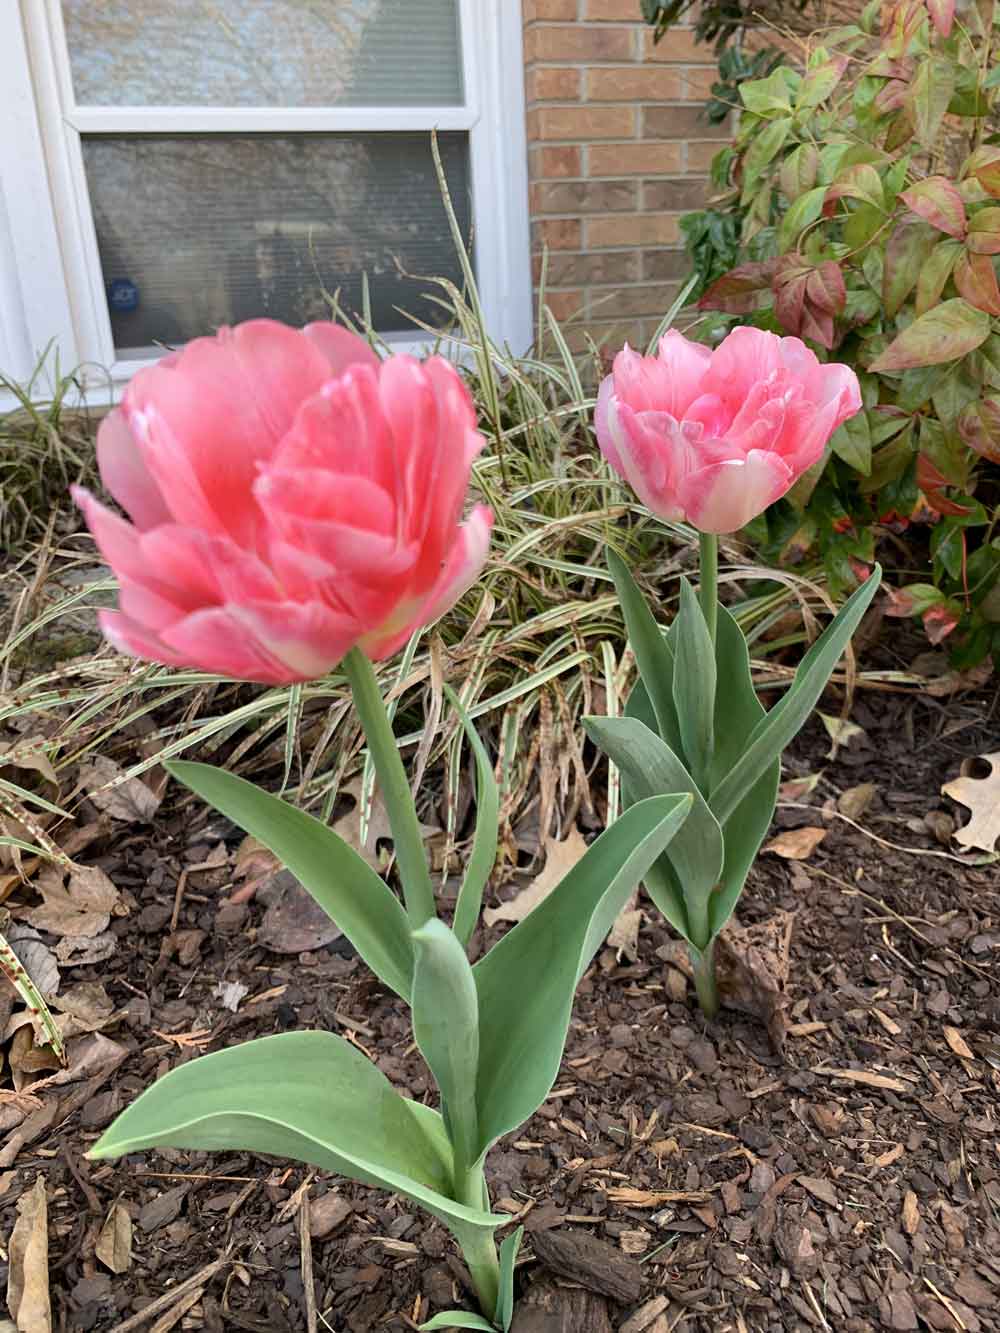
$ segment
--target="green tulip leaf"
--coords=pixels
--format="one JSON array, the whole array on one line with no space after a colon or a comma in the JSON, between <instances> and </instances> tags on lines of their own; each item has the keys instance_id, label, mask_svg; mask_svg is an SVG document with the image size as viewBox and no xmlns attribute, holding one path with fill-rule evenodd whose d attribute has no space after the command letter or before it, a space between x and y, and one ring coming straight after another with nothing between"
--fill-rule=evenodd
<instances>
[{"instance_id":1,"label":"green tulip leaf","mask_svg":"<svg viewBox=\"0 0 1000 1333\"><path fill-rule=\"evenodd\" d=\"M667 792L687 791L693 799L692 811L656 864L659 873L644 876L647 888L659 907L664 861L672 873L666 876L667 890L662 910L678 931L699 949L707 947L710 900L722 874L725 854L722 831L688 770L666 743L639 719L627 716L620 718L587 717L582 721L587 734L621 770L626 798L630 803ZM684 912L676 912L678 895Z\"/></svg>"},{"instance_id":2,"label":"green tulip leaf","mask_svg":"<svg viewBox=\"0 0 1000 1333\"><path fill-rule=\"evenodd\" d=\"M675 657L673 696L683 747L682 751L686 766L702 791L708 791L708 777L714 745L714 709L716 689L716 663L714 647L698 600L688 580L681 578L680 609L671 632L671 642Z\"/></svg>"},{"instance_id":3,"label":"green tulip leaf","mask_svg":"<svg viewBox=\"0 0 1000 1333\"><path fill-rule=\"evenodd\" d=\"M882 567L876 565L867 579L854 593L802 659L792 685L782 699L757 722L732 766L713 788L708 802L720 823L726 823L739 805L773 764L807 720L880 584Z\"/></svg>"},{"instance_id":4,"label":"green tulip leaf","mask_svg":"<svg viewBox=\"0 0 1000 1333\"><path fill-rule=\"evenodd\" d=\"M544 1101L556 1079L565 1044L573 997L577 984L633 890L682 825L694 801L689 794L654 797L633 806L600 835L551 893L489 951L473 968L479 997L480 1055L477 1089L480 1153L484 1154L493 1142L528 1119Z\"/></svg>"},{"instance_id":5,"label":"green tulip leaf","mask_svg":"<svg viewBox=\"0 0 1000 1333\"><path fill-rule=\"evenodd\" d=\"M673 687L675 655L670 639L656 622L627 565L610 547L607 553L607 561L622 607L628 640L636 659L638 670L656 719L653 729L657 731L676 754L683 754L681 734L674 702Z\"/></svg>"},{"instance_id":6,"label":"green tulip leaf","mask_svg":"<svg viewBox=\"0 0 1000 1333\"><path fill-rule=\"evenodd\" d=\"M464 1311L446 1311L438 1314L419 1326L420 1331L444 1330L454 1328L480 1330L490 1333L496 1333L496 1325L479 1315Z\"/></svg>"},{"instance_id":7,"label":"green tulip leaf","mask_svg":"<svg viewBox=\"0 0 1000 1333\"><path fill-rule=\"evenodd\" d=\"M476 807L476 826L472 850L459 893L454 914L453 929L464 949L467 945L479 918L484 890L496 860L499 824L499 794L491 762L483 742L457 695L446 683L444 691L460 718L475 759L477 778Z\"/></svg>"},{"instance_id":8,"label":"green tulip leaf","mask_svg":"<svg viewBox=\"0 0 1000 1333\"><path fill-rule=\"evenodd\" d=\"M524 1227L520 1226L501 1243L499 1251L499 1287L496 1314L496 1322L505 1333L509 1328L513 1318L514 1304L514 1272L516 1260L524 1232Z\"/></svg>"},{"instance_id":9,"label":"green tulip leaf","mask_svg":"<svg viewBox=\"0 0 1000 1333\"><path fill-rule=\"evenodd\" d=\"M233 822L271 849L349 939L376 975L405 1000L409 1000L412 982L413 952L408 918L401 904L376 872L328 826L286 802L221 769L208 765L185 761L173 761L165 765L169 772Z\"/></svg>"},{"instance_id":10,"label":"green tulip leaf","mask_svg":"<svg viewBox=\"0 0 1000 1333\"><path fill-rule=\"evenodd\" d=\"M477 1135L476 1078L479 1056L478 998L471 967L462 946L452 931L439 920L430 920L414 933L416 956L411 999L414 1038L440 1090L443 1117L453 1148L456 1178L462 1178L478 1156Z\"/></svg>"},{"instance_id":11,"label":"green tulip leaf","mask_svg":"<svg viewBox=\"0 0 1000 1333\"><path fill-rule=\"evenodd\" d=\"M242 1150L290 1158L404 1195L418 1203L461 1237L492 1230L510 1220L453 1201L451 1148L439 1113L399 1096L379 1069L346 1040L326 1032L298 1032L270 1036L195 1059L168 1072L119 1115L90 1151L92 1159L113 1158L154 1147L206 1150Z\"/></svg>"}]
</instances>

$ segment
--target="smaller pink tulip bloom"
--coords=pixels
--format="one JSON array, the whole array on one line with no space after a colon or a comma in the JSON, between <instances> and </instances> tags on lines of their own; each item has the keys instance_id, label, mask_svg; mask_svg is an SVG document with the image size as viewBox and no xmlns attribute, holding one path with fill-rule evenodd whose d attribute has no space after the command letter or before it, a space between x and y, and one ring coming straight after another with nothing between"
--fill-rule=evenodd
<instances>
[{"instance_id":1,"label":"smaller pink tulip bloom","mask_svg":"<svg viewBox=\"0 0 1000 1333\"><path fill-rule=\"evenodd\" d=\"M144 659L269 684L309 680L326 674L356 645L374 660L390 656L418 629L441 616L476 579L487 557L492 514L480 505L461 523L473 460L483 447L470 395L452 365L437 356L422 362L401 354L381 361L363 340L332 324L315 323L299 331L271 320L254 320L195 341L136 375L98 432L98 462L104 485L133 520L129 524L80 487L73 491L98 545L120 582L119 610L99 613L104 634L122 651Z\"/></svg>"},{"instance_id":2,"label":"smaller pink tulip bloom","mask_svg":"<svg viewBox=\"0 0 1000 1333\"><path fill-rule=\"evenodd\" d=\"M661 339L657 356L643 356L626 347L616 356L612 372L600 386L594 423L602 454L652 512L665 519L686 520L703 532L726 533L738 530L787 492L796 480L821 457L832 433L863 406L855 372L841 364L822 364L801 340L742 326L732 331L714 351L671 331Z\"/></svg>"}]
</instances>

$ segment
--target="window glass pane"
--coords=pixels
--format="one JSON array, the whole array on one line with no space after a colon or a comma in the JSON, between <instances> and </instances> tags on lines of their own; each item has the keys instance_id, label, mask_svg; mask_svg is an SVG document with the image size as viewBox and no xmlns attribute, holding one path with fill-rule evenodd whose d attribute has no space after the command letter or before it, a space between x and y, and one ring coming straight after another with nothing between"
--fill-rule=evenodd
<instances>
[{"instance_id":1,"label":"window glass pane","mask_svg":"<svg viewBox=\"0 0 1000 1333\"><path fill-rule=\"evenodd\" d=\"M452 105L463 103L457 0L246 0L61 0L75 93L79 105L140 106L229 106Z\"/></svg>"},{"instance_id":2,"label":"window glass pane","mask_svg":"<svg viewBox=\"0 0 1000 1333\"><path fill-rule=\"evenodd\" d=\"M368 276L374 324L383 332L414 330L395 306L439 326L442 312L429 299L428 275L462 281L426 133L312 134L84 136L83 152L116 348L120 357L149 355L152 345L174 346L224 325L262 315L298 325L330 314L328 295L338 290L345 309L360 310L364 275ZM437 139L463 235L469 236L470 206L467 134L449 131Z\"/></svg>"}]
</instances>

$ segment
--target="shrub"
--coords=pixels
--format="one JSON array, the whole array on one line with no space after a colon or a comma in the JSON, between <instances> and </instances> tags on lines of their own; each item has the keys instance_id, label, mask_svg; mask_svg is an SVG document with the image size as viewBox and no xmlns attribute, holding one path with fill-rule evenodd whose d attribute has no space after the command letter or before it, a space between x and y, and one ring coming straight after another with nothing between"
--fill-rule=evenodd
<instances>
[{"instance_id":1,"label":"shrub","mask_svg":"<svg viewBox=\"0 0 1000 1333\"><path fill-rule=\"evenodd\" d=\"M842 594L866 574L878 535L931 523L928 578L894 591L891 612L921 616L934 643L947 638L956 666L970 666L990 654L1000 662L1000 542L995 535L1000 511L1000 297L995 258L1000 252L1000 137L992 124L1000 72L988 58L996 29L971 5L956 22L952 0L872 0L857 23L844 25L807 50L801 70L786 64L740 88L743 110L736 140L715 161L716 178L729 187L716 206L725 223L698 223L692 253L705 279L731 251L727 229L740 216L739 262L710 284L698 304L714 314L704 334L739 318L809 341L859 371L866 410L835 434L824 461L749 531L767 555L788 559L818 548L832 589Z\"/></svg>"}]
</instances>

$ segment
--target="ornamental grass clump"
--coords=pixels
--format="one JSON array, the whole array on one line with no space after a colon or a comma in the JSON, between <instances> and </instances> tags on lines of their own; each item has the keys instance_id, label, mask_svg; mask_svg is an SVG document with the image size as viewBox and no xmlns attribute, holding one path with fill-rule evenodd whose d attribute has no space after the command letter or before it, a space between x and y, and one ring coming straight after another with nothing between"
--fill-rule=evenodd
<instances>
[{"instance_id":1,"label":"ornamental grass clump","mask_svg":"<svg viewBox=\"0 0 1000 1333\"><path fill-rule=\"evenodd\" d=\"M623 561L609 550L608 557L640 675L621 718L589 717L583 723L589 735L620 769L625 802L640 802L657 793L686 791L694 802L691 814L645 878L646 889L666 918L688 943L699 1002L709 1017L720 1004L713 963L714 940L733 912L776 805L781 752L805 723L880 582L877 566L806 654L787 693L766 713L753 688L746 638L717 595L718 535L741 528L781 496L822 456L830 436L863 405L856 376L844 365L822 363L800 340L745 327L732 332L714 352L670 331L660 342L658 355L642 357L625 347L599 390L595 426L602 453L652 511L664 520L685 519L700 530L700 599L682 579L679 612L666 634L657 624Z\"/></svg>"},{"instance_id":2,"label":"ornamental grass clump","mask_svg":"<svg viewBox=\"0 0 1000 1333\"><path fill-rule=\"evenodd\" d=\"M490 1146L533 1114L551 1090L562 1057L575 987L631 893L680 829L694 801L686 791L639 801L597 839L546 899L472 966L466 952L497 851L499 797L485 748L455 696L450 695L477 763L477 828L451 925L440 920L410 787L370 661L390 655L449 607L477 576L487 553L491 514L481 505L461 524L472 461L482 445L469 393L453 368L441 359L376 358L364 342L329 324L298 331L256 320L194 343L136 376L101 431L98 449L102 480L134 520L130 525L81 490L77 497L120 586L119 609L102 614L107 636L136 656L269 684L309 680L339 663L348 680L391 825L403 900L329 826L224 770L186 761L166 764L171 774L272 850L342 930L377 977L411 1008L414 1037L440 1093L439 1110L404 1098L357 1048L332 1032L288 1032L209 1054L169 1072L124 1111L91 1149L91 1157L110 1158L154 1147L247 1150L290 1157L406 1196L451 1228L465 1256L482 1313L445 1312L423 1327L507 1328L512 1320L517 1230L497 1249L493 1234L510 1219L491 1212L483 1164Z\"/></svg>"}]
</instances>

